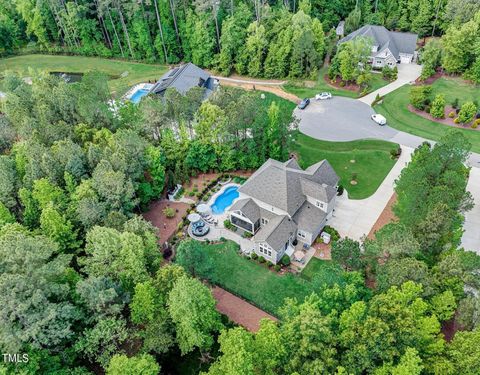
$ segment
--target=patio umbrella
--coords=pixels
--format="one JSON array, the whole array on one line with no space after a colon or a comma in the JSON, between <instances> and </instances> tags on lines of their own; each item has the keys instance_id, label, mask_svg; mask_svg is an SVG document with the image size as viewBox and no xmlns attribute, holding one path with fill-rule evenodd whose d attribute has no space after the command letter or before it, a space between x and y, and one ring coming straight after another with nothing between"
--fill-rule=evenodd
<instances>
[{"instance_id":1,"label":"patio umbrella","mask_svg":"<svg viewBox=\"0 0 480 375\"><path fill-rule=\"evenodd\" d=\"M203 215L207 215L211 213L211 208L206 204L199 204L196 209L199 214Z\"/></svg>"},{"instance_id":2,"label":"patio umbrella","mask_svg":"<svg viewBox=\"0 0 480 375\"><path fill-rule=\"evenodd\" d=\"M192 214L189 214L187 218L190 222L194 223L200 221L201 218L199 214L195 213L190 213Z\"/></svg>"}]
</instances>

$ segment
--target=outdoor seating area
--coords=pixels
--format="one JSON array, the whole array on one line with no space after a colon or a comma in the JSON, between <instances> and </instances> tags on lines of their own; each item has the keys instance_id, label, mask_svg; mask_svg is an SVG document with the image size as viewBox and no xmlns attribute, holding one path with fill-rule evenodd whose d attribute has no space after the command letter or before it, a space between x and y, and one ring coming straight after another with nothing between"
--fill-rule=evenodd
<instances>
[{"instance_id":1,"label":"outdoor seating area","mask_svg":"<svg viewBox=\"0 0 480 375\"><path fill-rule=\"evenodd\" d=\"M192 234L198 237L202 237L206 235L209 231L210 229L207 223L206 223L202 220L192 223Z\"/></svg>"},{"instance_id":2,"label":"outdoor seating area","mask_svg":"<svg viewBox=\"0 0 480 375\"><path fill-rule=\"evenodd\" d=\"M199 214L204 221L210 224L214 225L218 224L218 220L214 218L211 214L211 208L206 204L199 204L196 209Z\"/></svg>"}]
</instances>

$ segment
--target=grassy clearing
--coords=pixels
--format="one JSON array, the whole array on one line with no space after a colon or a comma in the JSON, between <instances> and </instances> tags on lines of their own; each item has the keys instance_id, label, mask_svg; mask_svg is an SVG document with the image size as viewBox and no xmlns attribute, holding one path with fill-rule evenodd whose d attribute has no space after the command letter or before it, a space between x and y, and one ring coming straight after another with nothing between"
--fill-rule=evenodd
<instances>
[{"instance_id":1,"label":"grassy clearing","mask_svg":"<svg viewBox=\"0 0 480 375\"><path fill-rule=\"evenodd\" d=\"M375 110L386 117L389 125L399 130L432 140L437 141L448 132L452 127L429 120L411 112L408 110L410 87L412 86L406 85L385 96L384 101L380 104L375 106ZM475 101L480 102L480 89L464 82L460 79L450 78L440 78L432 84L433 91L433 95L440 93L444 94L446 98L447 104L451 104L455 98L458 98L460 105L467 101ZM472 151L476 152L480 152L480 131L469 129L460 129L467 138L472 144Z\"/></svg>"},{"instance_id":2,"label":"grassy clearing","mask_svg":"<svg viewBox=\"0 0 480 375\"><path fill-rule=\"evenodd\" d=\"M391 158L390 153L391 149L396 149L398 145L390 142L378 140L361 140L349 142L331 142L318 140L300 133L294 146L293 151L298 154L300 165L305 168L323 159L327 159L340 177L341 183L347 190L350 198L355 199L363 199L368 197L374 193L394 165L396 161ZM353 186L350 182L353 174L356 174L357 184Z\"/></svg>"},{"instance_id":3,"label":"grassy clearing","mask_svg":"<svg viewBox=\"0 0 480 375\"><path fill-rule=\"evenodd\" d=\"M300 83L290 82L284 85L283 87L286 91L296 95L301 98L309 97L310 98L315 96L315 94L325 91L331 92L334 95L355 98L359 98L359 93L353 91L332 87L325 81L324 77L328 70L328 67L324 67L319 71L319 76L314 87L306 87ZM372 78L368 92L369 93L382 87L389 83L383 79L381 74L372 73Z\"/></svg>"},{"instance_id":4,"label":"grassy clearing","mask_svg":"<svg viewBox=\"0 0 480 375\"><path fill-rule=\"evenodd\" d=\"M41 55L26 55L3 59L0 59L0 73L6 70L11 70L28 76L29 68L54 72L83 73L92 70L97 70L107 74L110 78L109 85L110 89L115 96L120 96L132 86L137 83L156 80L167 71L166 65L157 65L122 61L90 57L76 56L63 56Z\"/></svg>"},{"instance_id":5,"label":"grassy clearing","mask_svg":"<svg viewBox=\"0 0 480 375\"><path fill-rule=\"evenodd\" d=\"M218 285L250 301L264 310L278 316L278 310L283 304L286 297L296 298L300 301L314 291L314 285L310 281L313 274L318 272L329 286L335 282L342 282L343 271L338 267L324 267L324 273L318 264L310 274L310 279L300 277L292 274L280 275L253 261L241 256L237 253L238 245L230 241L225 243L212 245L204 245L204 250L213 262L214 274L213 278ZM315 285L323 285L316 282Z\"/></svg>"}]
</instances>

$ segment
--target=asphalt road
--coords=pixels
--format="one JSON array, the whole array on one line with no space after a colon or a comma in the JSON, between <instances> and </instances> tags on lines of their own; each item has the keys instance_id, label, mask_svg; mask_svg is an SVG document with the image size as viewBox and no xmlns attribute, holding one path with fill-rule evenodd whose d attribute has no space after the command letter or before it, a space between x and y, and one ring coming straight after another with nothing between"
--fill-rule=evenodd
<instances>
[{"instance_id":1,"label":"asphalt road","mask_svg":"<svg viewBox=\"0 0 480 375\"><path fill-rule=\"evenodd\" d=\"M400 132L388 126L380 126L371 119L371 115L376 112L370 106L358 100L342 97L334 97L331 99L319 101L312 99L310 104L306 109L302 110L296 108L294 112L295 116L300 120L299 128L301 132L317 139L332 141L350 141L369 138L376 139L391 140Z\"/></svg>"}]
</instances>

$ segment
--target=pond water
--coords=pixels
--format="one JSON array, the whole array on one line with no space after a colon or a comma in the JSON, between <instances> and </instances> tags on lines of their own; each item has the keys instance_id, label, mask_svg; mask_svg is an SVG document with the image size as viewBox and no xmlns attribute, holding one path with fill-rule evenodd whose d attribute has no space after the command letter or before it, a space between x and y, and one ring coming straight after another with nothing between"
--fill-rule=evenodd
<instances>
[{"instance_id":1,"label":"pond water","mask_svg":"<svg viewBox=\"0 0 480 375\"><path fill-rule=\"evenodd\" d=\"M225 212L226 208L230 207L235 199L239 197L238 186L232 186L225 189L215 200L211 207L213 214L221 214Z\"/></svg>"},{"instance_id":2,"label":"pond water","mask_svg":"<svg viewBox=\"0 0 480 375\"><path fill-rule=\"evenodd\" d=\"M61 78L65 80L65 82L70 83L80 82L82 80L83 74L84 73L79 73L59 72L51 72L50 74Z\"/></svg>"}]
</instances>

